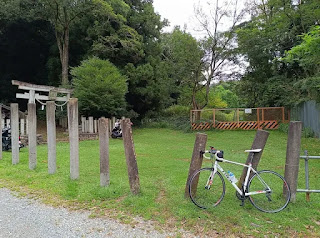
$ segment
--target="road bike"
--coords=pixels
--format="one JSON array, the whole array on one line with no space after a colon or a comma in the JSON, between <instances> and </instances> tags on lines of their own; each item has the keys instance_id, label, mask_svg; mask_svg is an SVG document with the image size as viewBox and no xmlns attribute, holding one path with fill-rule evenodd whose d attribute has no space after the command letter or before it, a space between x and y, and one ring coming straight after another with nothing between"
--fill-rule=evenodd
<instances>
[{"instance_id":1,"label":"road bike","mask_svg":"<svg viewBox=\"0 0 320 238\"><path fill-rule=\"evenodd\" d=\"M272 213L278 212L284 209L289 203L291 195L289 186L283 176L273 171L268 170L256 171L252 166L252 162L254 153L259 153L263 149L244 150L249 153L249 164L240 163L224 159L223 155L223 151L216 150L213 146L209 150L202 152L204 158L212 160L212 166L208 168L203 168L196 171L191 177L189 181L189 195L193 203L199 207L205 209L215 207L223 200L225 193L225 182L223 176L230 182L235 189L237 198L241 201L241 205L244 206L244 201L248 198L254 207L263 212ZM245 167L247 168L246 176L242 185L238 187L237 180L231 172L226 173L219 163L221 162L229 163ZM210 156L206 156L207 152Z\"/></svg>"}]
</instances>

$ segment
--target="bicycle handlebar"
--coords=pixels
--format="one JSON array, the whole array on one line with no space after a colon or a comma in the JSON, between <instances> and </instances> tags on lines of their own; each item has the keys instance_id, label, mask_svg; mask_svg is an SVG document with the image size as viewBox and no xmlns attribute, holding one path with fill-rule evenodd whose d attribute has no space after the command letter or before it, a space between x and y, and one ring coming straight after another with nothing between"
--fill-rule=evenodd
<instances>
[{"instance_id":1,"label":"bicycle handlebar","mask_svg":"<svg viewBox=\"0 0 320 238\"><path fill-rule=\"evenodd\" d=\"M223 158L223 153L225 153L221 150L220 152L220 150L216 150L214 147L210 146L210 150L202 151L200 152L206 160L207 159L212 159L214 154L216 158L218 160L224 159ZM208 153L211 154L210 157L208 157L204 154Z\"/></svg>"}]
</instances>

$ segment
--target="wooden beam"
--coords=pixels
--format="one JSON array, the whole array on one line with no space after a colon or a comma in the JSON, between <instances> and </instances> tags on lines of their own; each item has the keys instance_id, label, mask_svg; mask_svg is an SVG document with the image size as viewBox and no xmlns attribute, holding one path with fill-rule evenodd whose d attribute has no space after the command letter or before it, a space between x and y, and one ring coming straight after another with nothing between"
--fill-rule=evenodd
<instances>
[{"instance_id":1,"label":"wooden beam","mask_svg":"<svg viewBox=\"0 0 320 238\"><path fill-rule=\"evenodd\" d=\"M28 93L23 93L25 94L19 93L17 93L16 96L16 98L25 99L30 99L30 94ZM49 96L42 95L38 94L35 94L35 99L49 101L47 100L51 100ZM57 97L56 96L55 101L59 101L64 102L68 101L68 97L64 96L65 97Z\"/></svg>"},{"instance_id":2,"label":"wooden beam","mask_svg":"<svg viewBox=\"0 0 320 238\"><path fill-rule=\"evenodd\" d=\"M40 85L32 84L15 80L12 80L12 85L17 85L19 89L28 90L32 90L45 92L49 92L52 90L53 90L59 93L65 93L69 94L73 92L73 89L59 88L54 87L52 86Z\"/></svg>"}]
</instances>

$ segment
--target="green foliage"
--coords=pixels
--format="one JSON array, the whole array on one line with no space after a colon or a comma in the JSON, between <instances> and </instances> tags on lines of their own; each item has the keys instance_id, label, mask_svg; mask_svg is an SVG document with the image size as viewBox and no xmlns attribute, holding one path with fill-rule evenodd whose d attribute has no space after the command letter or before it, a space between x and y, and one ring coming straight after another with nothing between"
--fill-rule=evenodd
<instances>
[{"instance_id":1,"label":"green foliage","mask_svg":"<svg viewBox=\"0 0 320 238\"><path fill-rule=\"evenodd\" d=\"M313 75L319 73L320 71L319 67L320 65L320 26L315 26L307 33L302 36L302 43L294 47L290 50L287 52L286 57L283 58L284 61L287 62L291 63L298 62L300 66L304 68L308 73Z\"/></svg>"},{"instance_id":2,"label":"green foliage","mask_svg":"<svg viewBox=\"0 0 320 238\"><path fill-rule=\"evenodd\" d=\"M181 105L173 105L168 108L164 110L164 115L171 117L188 117L188 116L190 113L190 107Z\"/></svg>"},{"instance_id":3,"label":"green foliage","mask_svg":"<svg viewBox=\"0 0 320 238\"><path fill-rule=\"evenodd\" d=\"M123 116L126 108L125 95L127 92L127 78L121 74L117 68L113 64L108 61L94 57L82 62L80 66L73 68L71 71L73 78L72 82L75 89L74 94L79 100L79 108L83 115L90 116L99 117L103 116L107 117L114 116Z\"/></svg>"},{"instance_id":4,"label":"green foliage","mask_svg":"<svg viewBox=\"0 0 320 238\"><path fill-rule=\"evenodd\" d=\"M251 107L264 106L291 106L295 104L299 98L310 99L308 92L301 92L301 88L294 86L297 82L308 74L308 71L317 70L316 63L311 66L309 63L319 61L317 57L319 50L317 38L319 37L318 29L313 27L319 18L318 0L312 0L304 1L298 5L293 1L272 0L253 4L251 9L253 14L251 20L240 25L237 30L238 44L238 51L245 57L249 64L247 71L243 78L239 83L240 100L246 102L247 106ZM293 63L289 64L282 59L286 56L286 52L290 52L287 56L286 60ZM304 36L301 43L300 35Z\"/></svg>"}]
</instances>

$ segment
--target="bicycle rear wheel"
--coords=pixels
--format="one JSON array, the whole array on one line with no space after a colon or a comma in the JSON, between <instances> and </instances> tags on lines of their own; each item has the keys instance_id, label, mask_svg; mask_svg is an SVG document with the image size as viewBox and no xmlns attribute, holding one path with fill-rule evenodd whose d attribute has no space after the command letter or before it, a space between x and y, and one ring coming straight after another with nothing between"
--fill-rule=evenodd
<instances>
[{"instance_id":1,"label":"bicycle rear wheel","mask_svg":"<svg viewBox=\"0 0 320 238\"><path fill-rule=\"evenodd\" d=\"M248 192L261 191L268 191L267 185L272 190L266 193L262 193L256 194L249 196L249 200L255 207L261 211L265 212L272 213L278 212L284 209L288 204L290 200L291 193L288 185L284 178L276 172L267 170L263 170L253 175L249 182L248 187Z\"/></svg>"},{"instance_id":2,"label":"bicycle rear wheel","mask_svg":"<svg viewBox=\"0 0 320 238\"><path fill-rule=\"evenodd\" d=\"M192 176L189 182L189 195L193 203L199 207L205 209L217 206L222 200L225 194L225 183L223 178L221 174L217 171L213 175L213 168L204 168L195 172Z\"/></svg>"}]
</instances>

